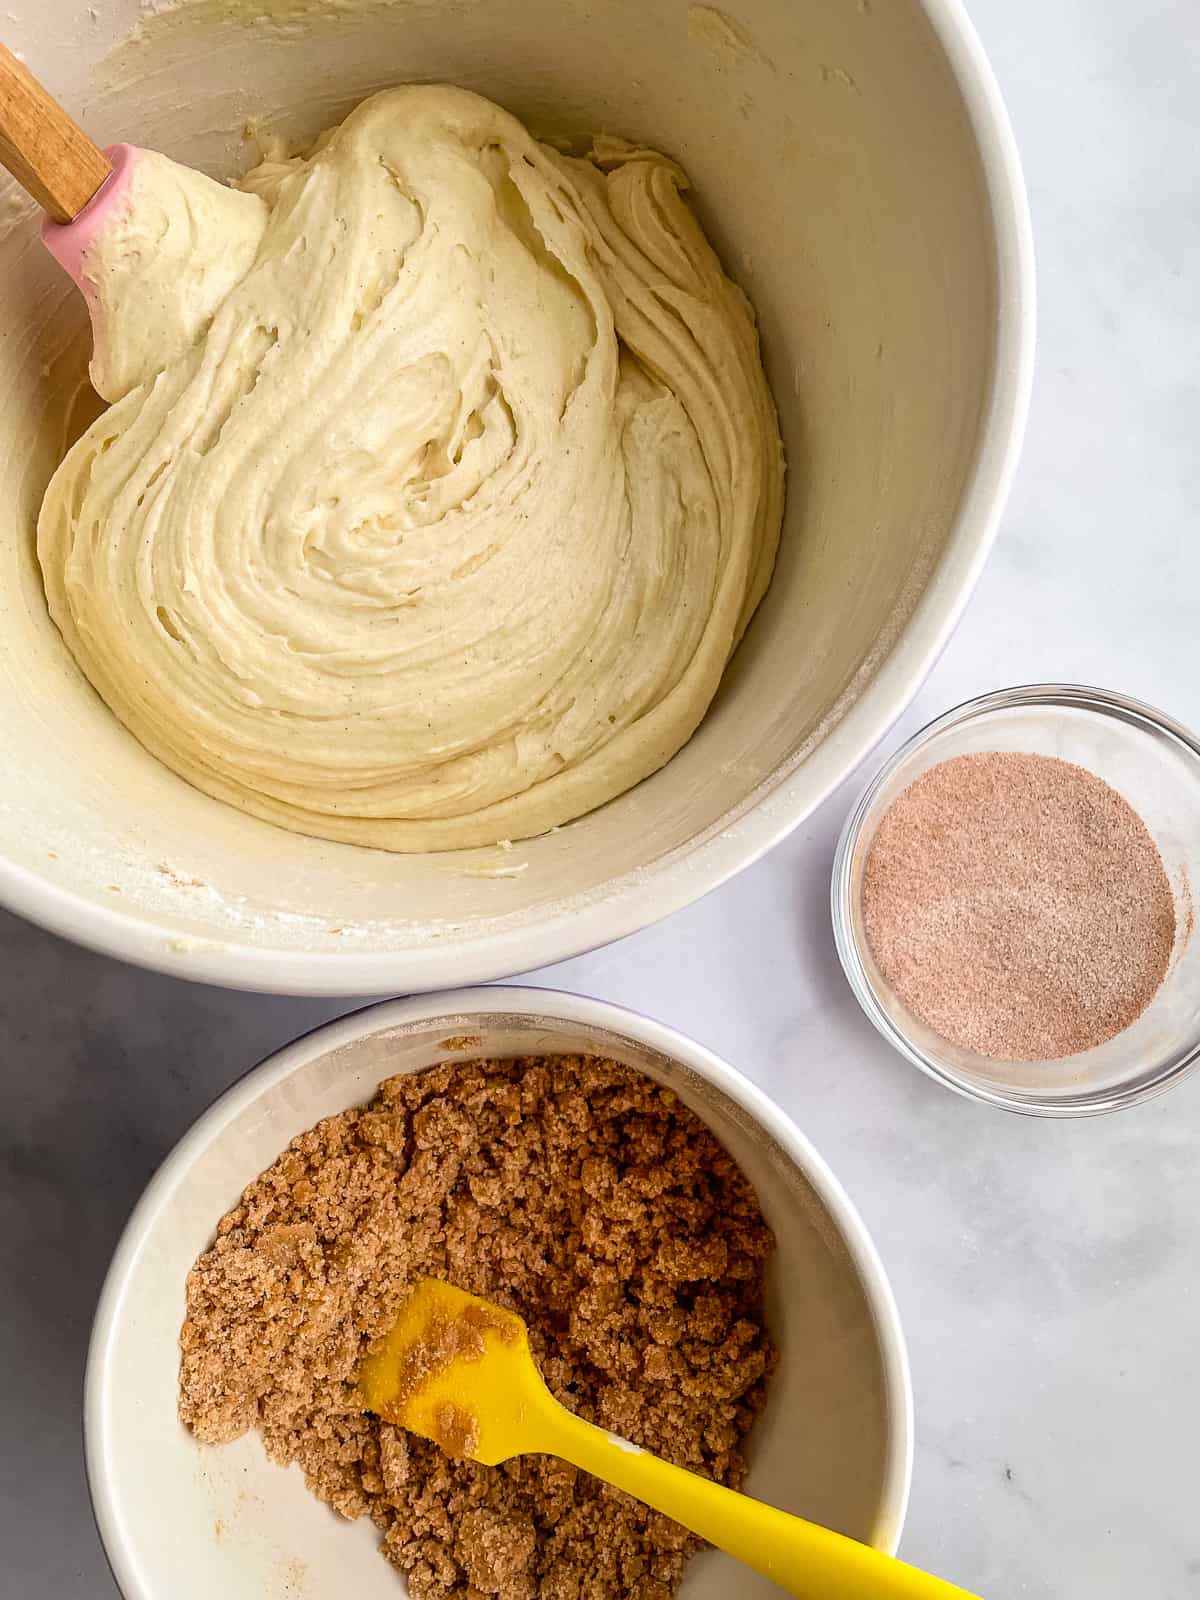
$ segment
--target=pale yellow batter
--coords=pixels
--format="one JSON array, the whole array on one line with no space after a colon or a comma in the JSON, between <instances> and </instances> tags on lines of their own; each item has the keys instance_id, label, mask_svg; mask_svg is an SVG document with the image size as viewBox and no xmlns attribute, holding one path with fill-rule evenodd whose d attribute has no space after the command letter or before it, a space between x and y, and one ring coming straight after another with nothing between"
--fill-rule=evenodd
<instances>
[{"instance_id":1,"label":"pale yellow batter","mask_svg":"<svg viewBox=\"0 0 1200 1600\"><path fill-rule=\"evenodd\" d=\"M479 845L543 832L615 797L668 761L696 729L772 572L782 510L783 456L749 305L723 272L681 194L683 174L658 154L604 142L587 162L557 155L487 100L450 87L406 87L372 97L302 159L262 164L232 194L165 162L135 172L134 233L87 261L105 311L92 373L113 404L67 455L46 493L37 540L51 613L79 664L113 711L148 749L203 791L303 833L404 851Z\"/></svg>"}]
</instances>

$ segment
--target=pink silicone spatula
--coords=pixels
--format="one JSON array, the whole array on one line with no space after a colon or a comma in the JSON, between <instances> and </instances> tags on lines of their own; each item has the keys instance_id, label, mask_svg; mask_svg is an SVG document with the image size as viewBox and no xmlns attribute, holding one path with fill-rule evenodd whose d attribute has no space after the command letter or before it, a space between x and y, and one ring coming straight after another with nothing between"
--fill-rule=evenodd
<instances>
[{"instance_id":1,"label":"pink silicone spatula","mask_svg":"<svg viewBox=\"0 0 1200 1600\"><path fill-rule=\"evenodd\" d=\"M121 203L135 149L122 143L101 151L17 58L0 43L0 160L46 213L41 236L49 250L86 293L90 291L82 269L83 254Z\"/></svg>"},{"instance_id":2,"label":"pink silicone spatula","mask_svg":"<svg viewBox=\"0 0 1200 1600\"><path fill-rule=\"evenodd\" d=\"M0 44L0 160L46 212L41 231L44 244L84 293L93 328L92 384L104 399L116 401L194 344L226 296L251 268L267 222L268 209L261 197L230 187L154 152L123 143L101 151L14 56Z\"/></svg>"}]
</instances>

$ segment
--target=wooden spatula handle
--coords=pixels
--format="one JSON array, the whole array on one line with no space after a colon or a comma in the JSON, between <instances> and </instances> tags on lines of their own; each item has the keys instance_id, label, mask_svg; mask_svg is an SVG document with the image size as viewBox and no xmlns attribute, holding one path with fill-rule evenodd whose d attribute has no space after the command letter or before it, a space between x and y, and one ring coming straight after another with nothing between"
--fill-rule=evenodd
<instances>
[{"instance_id":1,"label":"wooden spatula handle","mask_svg":"<svg viewBox=\"0 0 1200 1600\"><path fill-rule=\"evenodd\" d=\"M107 158L7 48L0 44L0 161L56 223L73 222L112 171Z\"/></svg>"}]
</instances>

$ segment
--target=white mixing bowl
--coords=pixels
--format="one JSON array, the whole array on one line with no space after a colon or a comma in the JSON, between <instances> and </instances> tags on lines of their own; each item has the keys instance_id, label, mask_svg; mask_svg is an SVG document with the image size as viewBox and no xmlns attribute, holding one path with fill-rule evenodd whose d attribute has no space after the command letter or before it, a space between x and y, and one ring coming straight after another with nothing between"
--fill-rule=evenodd
<instances>
[{"instance_id":1,"label":"white mixing bowl","mask_svg":"<svg viewBox=\"0 0 1200 1600\"><path fill-rule=\"evenodd\" d=\"M583 1052L615 1058L670 1086L711 1128L750 1179L778 1243L767 1278L767 1319L781 1356L762 1416L749 1442L747 1492L894 1552L906 1509L912 1454L911 1394L904 1343L890 1290L863 1224L826 1164L785 1115L731 1066L676 1031L610 1004L552 991L496 987L386 1003L328 1025L269 1058L220 1098L195 1124L155 1176L127 1225L102 1292L87 1366L85 1421L88 1475L100 1533L125 1600L299 1600L351 1594L362 1600L398 1600L406 1590L377 1552L378 1534L368 1520L348 1525L308 1495L299 1472L273 1466L254 1436L220 1448L199 1446L176 1418L178 1341L187 1271L243 1189L298 1134L325 1116L368 1100L384 1077L454 1057ZM780 1591L722 1555L704 1554L688 1569L681 1600L764 1600Z\"/></svg>"},{"instance_id":2,"label":"white mixing bowl","mask_svg":"<svg viewBox=\"0 0 1200 1600\"><path fill-rule=\"evenodd\" d=\"M630 793L562 831L506 851L400 857L290 835L212 801L157 764L110 716L75 668L46 614L31 534L42 491L61 451L64 399L77 386L87 346L83 305L36 242L30 210L0 195L0 740L0 901L48 927L107 952L195 979L279 992L352 993L424 989L531 968L631 932L713 888L793 828L862 758L907 704L956 622L986 555L1010 479L1026 409L1033 341L1032 255L1019 163L995 84L958 0L723 0L724 9L669 0L189 0L172 10L127 0L14 0L5 36L101 141L132 140L225 175L251 160L241 132L247 115L280 112L287 132L313 134L368 91L399 80L448 79L492 95L549 136L614 131L669 151L687 166L708 231L755 303L791 468L782 552L772 587L701 730L665 769Z\"/></svg>"}]
</instances>

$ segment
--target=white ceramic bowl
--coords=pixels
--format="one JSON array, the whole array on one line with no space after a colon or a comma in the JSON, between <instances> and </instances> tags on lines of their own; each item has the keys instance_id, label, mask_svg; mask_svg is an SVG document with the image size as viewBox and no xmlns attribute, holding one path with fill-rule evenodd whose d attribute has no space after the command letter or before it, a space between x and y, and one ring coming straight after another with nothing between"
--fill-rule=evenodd
<instances>
[{"instance_id":1,"label":"white ceramic bowl","mask_svg":"<svg viewBox=\"0 0 1200 1600\"><path fill-rule=\"evenodd\" d=\"M709 231L756 306L791 469L783 545L773 585L701 730L663 771L594 815L509 853L400 857L290 835L212 801L160 766L119 727L79 675L45 613L31 532L43 487L60 453L63 409L87 354L83 306L36 242L31 215L0 196L0 739L0 901L56 931L124 958L196 979L278 992L355 993L426 989L528 969L629 933L712 889L792 829L855 766L905 707L949 635L985 559L1013 469L1030 383L1034 311L1029 227L1017 155L994 81L959 0L729 0L723 11L684 0L460 0L419 6L376 0L187 0L171 9L130 0L14 0L5 36L102 142L129 139L226 175L251 160L241 133L247 115L278 112L288 133L313 133L382 83L450 79L497 97L543 134L615 131L673 152L688 168Z\"/></svg>"},{"instance_id":2,"label":"white ceramic bowl","mask_svg":"<svg viewBox=\"0 0 1200 1600\"><path fill-rule=\"evenodd\" d=\"M495 988L390 1002L330 1024L280 1051L242 1079L204 1114L167 1159L134 1211L114 1257L97 1311L86 1377L85 1420L88 1477L101 1536L125 1600L273 1600L353 1594L361 1600L395 1600L405 1589L376 1551L377 1535L368 1521L346 1524L308 1495L298 1471L269 1464L255 1436L218 1449L197 1445L176 1417L178 1345L187 1271L241 1191L298 1134L321 1118L367 1100L384 1077L459 1055L591 1052L611 1056L670 1086L709 1126L750 1177L778 1243L768 1275L767 1315L781 1355L763 1415L750 1440L748 1491L891 1551L896 1548L907 1500L912 1450L911 1394L903 1336L882 1267L860 1219L826 1164L788 1118L740 1074L700 1045L658 1023L604 1002L537 989ZM706 1553L688 1570L683 1600L763 1600L779 1591L720 1555Z\"/></svg>"}]
</instances>

